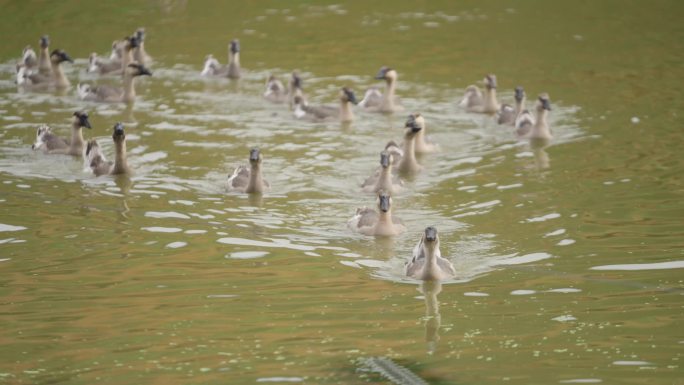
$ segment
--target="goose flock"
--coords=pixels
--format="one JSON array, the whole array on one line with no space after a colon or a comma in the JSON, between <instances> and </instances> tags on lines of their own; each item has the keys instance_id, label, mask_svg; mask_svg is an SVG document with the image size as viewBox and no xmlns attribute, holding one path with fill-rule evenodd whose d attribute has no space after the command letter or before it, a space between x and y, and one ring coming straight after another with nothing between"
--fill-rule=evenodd
<instances>
[{"instance_id":1,"label":"goose flock","mask_svg":"<svg viewBox=\"0 0 684 385\"><path fill-rule=\"evenodd\" d=\"M377 208L359 207L346 224L352 231L369 236L395 236L407 230L403 222L392 213L392 196L404 188L402 177L417 175L424 167L418 163L416 154L439 152L441 146L430 141L426 133L426 118L420 113L410 113L405 121L402 142L391 141L379 150L379 167L360 185L359 190L377 195ZM395 97L398 75L395 69L383 65L375 76L376 80L385 81L384 90L372 87L365 91L363 99L359 101L351 87L340 88L338 106L320 106L309 104L303 89L303 80L297 71L292 72L287 87L272 74L267 79L263 99L273 103L288 104L294 119L313 121L335 120L348 123L356 118L355 112L400 113L405 110ZM522 86L515 87L514 104L501 104L496 96L497 80L495 74L487 74L482 82L484 89L474 85L467 86L458 106L469 112L491 115L518 138L548 143L552 138L547 116L551 109L549 96L545 92L539 95L532 110L526 109L526 95ZM152 76L149 66L152 60L145 50L145 28L139 28L130 36L113 42L110 57L103 58L94 53L89 56L88 72L101 75L117 75L121 77L121 88L105 85L77 84L76 95L79 99L92 102L133 104L136 98L135 79L141 76ZM92 129L87 112L76 110L73 114L70 139L59 137L45 123L37 128L36 140L31 148L50 154L64 154L82 159L94 175L124 175L133 173L127 162L125 127L119 121L113 125L112 136L115 152L113 161L108 161L95 138L85 142L82 128ZM74 63L71 57L61 49L50 50L50 38L43 35L39 41L40 48L38 56L30 45L25 47L16 68L16 86L29 90L67 89L72 85L61 67L66 63ZM452 278L456 273L451 261L442 257L437 228L430 226L425 229L405 267L405 276L426 281L439 281ZM263 173L263 155L258 147L249 150L249 166L238 166L226 180L226 190L249 194L261 194L272 188ZM200 76L239 79L243 73L240 64L240 42L235 38L228 43L228 61L223 66L212 54L206 57Z\"/></svg>"}]
</instances>

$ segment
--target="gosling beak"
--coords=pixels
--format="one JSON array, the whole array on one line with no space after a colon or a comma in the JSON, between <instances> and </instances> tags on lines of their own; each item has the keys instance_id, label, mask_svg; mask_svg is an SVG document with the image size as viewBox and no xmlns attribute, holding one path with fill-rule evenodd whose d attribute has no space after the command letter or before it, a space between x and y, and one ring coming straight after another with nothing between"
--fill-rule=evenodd
<instances>
[{"instance_id":1,"label":"gosling beak","mask_svg":"<svg viewBox=\"0 0 684 385\"><path fill-rule=\"evenodd\" d=\"M41 48L47 48L49 45L49 37L46 35L45 35L40 38L40 42Z\"/></svg>"},{"instance_id":2,"label":"gosling beak","mask_svg":"<svg viewBox=\"0 0 684 385\"><path fill-rule=\"evenodd\" d=\"M67 61L73 64L74 62L72 58L65 52L62 52L60 56L60 58L62 62Z\"/></svg>"},{"instance_id":3,"label":"gosling beak","mask_svg":"<svg viewBox=\"0 0 684 385\"><path fill-rule=\"evenodd\" d=\"M358 104L358 102L354 93L354 92L348 89L345 89L344 91L347 98L349 102L353 103L354 105Z\"/></svg>"},{"instance_id":4,"label":"gosling beak","mask_svg":"<svg viewBox=\"0 0 684 385\"><path fill-rule=\"evenodd\" d=\"M141 76L145 75L150 76L152 76L152 73L147 67L140 65L139 70Z\"/></svg>"},{"instance_id":5,"label":"gosling beak","mask_svg":"<svg viewBox=\"0 0 684 385\"><path fill-rule=\"evenodd\" d=\"M524 98L524 91L522 87L519 86L515 88L515 100L519 102Z\"/></svg>"},{"instance_id":6,"label":"gosling beak","mask_svg":"<svg viewBox=\"0 0 684 385\"><path fill-rule=\"evenodd\" d=\"M413 133L417 133L421 130L421 126L417 123L415 115L411 114L408 118L404 126L410 128Z\"/></svg>"},{"instance_id":7,"label":"gosling beak","mask_svg":"<svg viewBox=\"0 0 684 385\"><path fill-rule=\"evenodd\" d=\"M251 148L249 159L250 162L257 162L259 159L260 152L259 149L255 148L253 148L252 150Z\"/></svg>"},{"instance_id":8,"label":"gosling beak","mask_svg":"<svg viewBox=\"0 0 684 385\"><path fill-rule=\"evenodd\" d=\"M430 226L425 229L425 240L429 242L434 242L437 238L437 229L434 227Z\"/></svg>"},{"instance_id":9,"label":"gosling beak","mask_svg":"<svg viewBox=\"0 0 684 385\"><path fill-rule=\"evenodd\" d=\"M240 45L238 40L236 39L235 39L231 41L230 49L232 53L236 53L240 52Z\"/></svg>"},{"instance_id":10,"label":"gosling beak","mask_svg":"<svg viewBox=\"0 0 684 385\"><path fill-rule=\"evenodd\" d=\"M139 39L135 36L132 36L128 38L129 42L131 46L131 48L135 48L139 47L139 43L140 43Z\"/></svg>"},{"instance_id":11,"label":"gosling beak","mask_svg":"<svg viewBox=\"0 0 684 385\"><path fill-rule=\"evenodd\" d=\"M385 194L381 194L379 197L380 202L379 203L379 207L382 212L388 212L390 208L390 199L389 195Z\"/></svg>"},{"instance_id":12,"label":"gosling beak","mask_svg":"<svg viewBox=\"0 0 684 385\"><path fill-rule=\"evenodd\" d=\"M550 111L551 111L551 107L550 102L548 99L544 98L540 98L540 101L542 104L543 109Z\"/></svg>"},{"instance_id":13,"label":"gosling beak","mask_svg":"<svg viewBox=\"0 0 684 385\"><path fill-rule=\"evenodd\" d=\"M79 118L81 126L86 127L89 129L92 129L91 124L89 121L88 116L87 114L83 114L79 116Z\"/></svg>"},{"instance_id":14,"label":"gosling beak","mask_svg":"<svg viewBox=\"0 0 684 385\"><path fill-rule=\"evenodd\" d=\"M113 138L115 139L119 137L125 137L124 127L122 123L118 122L117 122L114 127Z\"/></svg>"},{"instance_id":15,"label":"gosling beak","mask_svg":"<svg viewBox=\"0 0 684 385\"><path fill-rule=\"evenodd\" d=\"M383 168L385 168L389 167L391 159L390 160L390 155L388 152L384 151L381 154L380 163Z\"/></svg>"},{"instance_id":16,"label":"gosling beak","mask_svg":"<svg viewBox=\"0 0 684 385\"><path fill-rule=\"evenodd\" d=\"M375 76L375 79L382 80L380 79L385 79L387 73L389 69L386 67L382 67L379 71Z\"/></svg>"}]
</instances>

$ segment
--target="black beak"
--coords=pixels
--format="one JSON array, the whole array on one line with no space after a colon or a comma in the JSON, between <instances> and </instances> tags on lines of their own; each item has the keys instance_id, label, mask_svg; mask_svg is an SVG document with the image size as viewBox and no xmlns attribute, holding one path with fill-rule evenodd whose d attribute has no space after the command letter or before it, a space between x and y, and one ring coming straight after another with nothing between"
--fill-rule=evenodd
<instances>
[{"instance_id":1,"label":"black beak","mask_svg":"<svg viewBox=\"0 0 684 385\"><path fill-rule=\"evenodd\" d=\"M131 48L135 48L139 47L139 44L140 42L136 36L132 36L128 38Z\"/></svg>"},{"instance_id":2,"label":"black beak","mask_svg":"<svg viewBox=\"0 0 684 385\"><path fill-rule=\"evenodd\" d=\"M140 64L139 69L140 76L146 75L148 76L152 76L152 72L146 67L141 65Z\"/></svg>"},{"instance_id":3,"label":"black beak","mask_svg":"<svg viewBox=\"0 0 684 385\"><path fill-rule=\"evenodd\" d=\"M542 104L543 109L550 111L551 111L551 106L549 100L545 98L541 99L540 97L540 101Z\"/></svg>"},{"instance_id":4,"label":"black beak","mask_svg":"<svg viewBox=\"0 0 684 385\"><path fill-rule=\"evenodd\" d=\"M250 155L249 158L250 162L257 162L259 159L260 152L259 149L255 148L250 151Z\"/></svg>"},{"instance_id":5,"label":"black beak","mask_svg":"<svg viewBox=\"0 0 684 385\"><path fill-rule=\"evenodd\" d=\"M45 35L40 38L40 44L42 48L47 48L49 45L49 37L46 35Z\"/></svg>"},{"instance_id":6,"label":"black beak","mask_svg":"<svg viewBox=\"0 0 684 385\"><path fill-rule=\"evenodd\" d=\"M437 238L437 229L434 227L430 226L425 229L425 240L429 242L434 242Z\"/></svg>"},{"instance_id":7,"label":"black beak","mask_svg":"<svg viewBox=\"0 0 684 385\"><path fill-rule=\"evenodd\" d=\"M349 102L350 102L356 105L358 102L353 91L345 89L345 91L344 91Z\"/></svg>"},{"instance_id":8,"label":"black beak","mask_svg":"<svg viewBox=\"0 0 684 385\"><path fill-rule=\"evenodd\" d=\"M113 138L121 137L125 137L124 127L122 123L119 122L115 124L114 129Z\"/></svg>"},{"instance_id":9,"label":"black beak","mask_svg":"<svg viewBox=\"0 0 684 385\"><path fill-rule=\"evenodd\" d=\"M84 114L83 114L79 116L80 124L82 127L86 127L89 129L91 129L92 128L88 118L88 115Z\"/></svg>"},{"instance_id":10,"label":"black beak","mask_svg":"<svg viewBox=\"0 0 684 385\"><path fill-rule=\"evenodd\" d=\"M411 128L412 132L416 133L421 130L420 124L419 126L417 122L416 123L415 115L409 115L409 116L405 124L405 127Z\"/></svg>"},{"instance_id":11,"label":"black beak","mask_svg":"<svg viewBox=\"0 0 684 385\"><path fill-rule=\"evenodd\" d=\"M240 52L240 48L239 41L237 40L232 40L231 43L230 49L232 53L236 53Z\"/></svg>"},{"instance_id":12,"label":"black beak","mask_svg":"<svg viewBox=\"0 0 684 385\"><path fill-rule=\"evenodd\" d=\"M143 30L142 28L137 30L135 36L139 42L140 42L144 41L145 33L144 28Z\"/></svg>"},{"instance_id":13,"label":"black beak","mask_svg":"<svg viewBox=\"0 0 684 385\"><path fill-rule=\"evenodd\" d=\"M384 151L382 153L381 151L380 163L383 168L385 168L389 167L390 163L390 155L388 152Z\"/></svg>"},{"instance_id":14,"label":"black beak","mask_svg":"<svg viewBox=\"0 0 684 385\"><path fill-rule=\"evenodd\" d=\"M375 79L381 80L379 79L385 79L386 73L390 70L386 67L382 67L379 71L375 76Z\"/></svg>"},{"instance_id":15,"label":"black beak","mask_svg":"<svg viewBox=\"0 0 684 385\"><path fill-rule=\"evenodd\" d=\"M515 90L515 98L517 102L522 101L522 100L524 97L524 91L522 87L516 87Z\"/></svg>"},{"instance_id":16,"label":"black beak","mask_svg":"<svg viewBox=\"0 0 684 385\"><path fill-rule=\"evenodd\" d=\"M379 207L382 212L388 212L390 208L390 199L389 195L385 194L381 194L379 197Z\"/></svg>"},{"instance_id":17,"label":"black beak","mask_svg":"<svg viewBox=\"0 0 684 385\"><path fill-rule=\"evenodd\" d=\"M492 89L496 89L497 87L497 81L495 77L491 75L488 75L487 78L487 83L488 87Z\"/></svg>"}]
</instances>

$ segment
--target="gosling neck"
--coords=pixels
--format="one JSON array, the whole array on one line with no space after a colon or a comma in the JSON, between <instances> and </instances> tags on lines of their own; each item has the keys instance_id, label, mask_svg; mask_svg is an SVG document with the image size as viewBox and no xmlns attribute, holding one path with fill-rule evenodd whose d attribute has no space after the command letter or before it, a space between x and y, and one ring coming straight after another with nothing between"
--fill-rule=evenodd
<instances>
[{"instance_id":1,"label":"gosling neck","mask_svg":"<svg viewBox=\"0 0 684 385\"><path fill-rule=\"evenodd\" d=\"M351 107L351 102L343 100L341 100L340 103L340 120L343 122L349 122L354 120L354 116L353 111Z\"/></svg>"},{"instance_id":2,"label":"gosling neck","mask_svg":"<svg viewBox=\"0 0 684 385\"><path fill-rule=\"evenodd\" d=\"M392 226L393 224L391 212L391 209L387 210L389 211L384 212L381 210L379 210L379 216L377 224L379 226Z\"/></svg>"},{"instance_id":3,"label":"gosling neck","mask_svg":"<svg viewBox=\"0 0 684 385\"><path fill-rule=\"evenodd\" d=\"M261 166L260 163L252 163L251 166L249 182L247 187L245 191L247 193L262 193L264 190L264 185L263 178L261 170Z\"/></svg>"},{"instance_id":4,"label":"gosling neck","mask_svg":"<svg viewBox=\"0 0 684 385\"><path fill-rule=\"evenodd\" d=\"M499 110L499 105L496 94L496 89L487 87L485 89L485 101L484 112L489 113L493 113Z\"/></svg>"},{"instance_id":5,"label":"gosling neck","mask_svg":"<svg viewBox=\"0 0 684 385\"><path fill-rule=\"evenodd\" d=\"M417 162L415 155L415 136L411 136L404 139L403 148L403 153L404 153L399 165L399 172L410 172L417 171L420 167Z\"/></svg>"},{"instance_id":6,"label":"gosling neck","mask_svg":"<svg viewBox=\"0 0 684 385\"><path fill-rule=\"evenodd\" d=\"M61 63L54 63L53 61L52 66L53 78L56 86L65 88L70 86L70 82L66 76L65 75L61 66Z\"/></svg>"},{"instance_id":7,"label":"gosling neck","mask_svg":"<svg viewBox=\"0 0 684 385\"><path fill-rule=\"evenodd\" d=\"M125 74L123 82L124 89L122 97L122 101L125 103L133 103L135 100L136 94L134 85L135 77L129 74Z\"/></svg>"},{"instance_id":8,"label":"gosling neck","mask_svg":"<svg viewBox=\"0 0 684 385\"><path fill-rule=\"evenodd\" d=\"M239 60L239 52L232 53L234 52L229 51L229 58L228 56L229 65L238 65L238 67L240 63Z\"/></svg>"},{"instance_id":9,"label":"gosling neck","mask_svg":"<svg viewBox=\"0 0 684 385\"><path fill-rule=\"evenodd\" d=\"M526 97L525 99L524 95L520 100L516 100L516 104L515 113L516 117L520 115L520 114L525 108Z\"/></svg>"},{"instance_id":10,"label":"gosling neck","mask_svg":"<svg viewBox=\"0 0 684 385\"><path fill-rule=\"evenodd\" d=\"M536 122L534 126L534 130L531 137L546 139L551 139L552 137L549 128L547 120L548 111L542 108L538 108L537 113L537 117Z\"/></svg>"},{"instance_id":11,"label":"gosling neck","mask_svg":"<svg viewBox=\"0 0 684 385\"><path fill-rule=\"evenodd\" d=\"M391 190L392 184L392 178L391 167L382 167L380 176L377 182L375 187L375 191L378 191L380 189Z\"/></svg>"},{"instance_id":12,"label":"gosling neck","mask_svg":"<svg viewBox=\"0 0 684 385\"><path fill-rule=\"evenodd\" d=\"M72 124L70 147L70 155L83 155L83 149L85 144L82 132L82 128L77 121Z\"/></svg>"},{"instance_id":13,"label":"gosling neck","mask_svg":"<svg viewBox=\"0 0 684 385\"><path fill-rule=\"evenodd\" d=\"M122 58L122 72L124 77L126 76L125 74L127 66L134 61L133 50L135 50L131 47L127 46L124 50Z\"/></svg>"},{"instance_id":14,"label":"gosling neck","mask_svg":"<svg viewBox=\"0 0 684 385\"><path fill-rule=\"evenodd\" d=\"M396 78L391 77L386 80L386 88L383 97L381 105L381 110L386 111L392 111L394 108L394 97L396 85Z\"/></svg>"},{"instance_id":15,"label":"gosling neck","mask_svg":"<svg viewBox=\"0 0 684 385\"><path fill-rule=\"evenodd\" d=\"M39 60L38 64L40 73L47 75L51 73L52 67L49 51L49 47L41 47L39 55Z\"/></svg>"},{"instance_id":16,"label":"gosling neck","mask_svg":"<svg viewBox=\"0 0 684 385\"><path fill-rule=\"evenodd\" d=\"M141 64L146 64L143 62L145 62L147 54L146 54L144 46L144 42L141 41L134 51L134 57L137 62Z\"/></svg>"},{"instance_id":17,"label":"gosling neck","mask_svg":"<svg viewBox=\"0 0 684 385\"><path fill-rule=\"evenodd\" d=\"M239 52L229 52L229 57L228 72L227 76L232 79L236 79L240 77L240 69L239 56Z\"/></svg>"},{"instance_id":18,"label":"gosling neck","mask_svg":"<svg viewBox=\"0 0 684 385\"><path fill-rule=\"evenodd\" d=\"M415 141L415 151L418 152L427 152L428 150L428 146L425 140L425 127L423 126L421 130L416 134Z\"/></svg>"},{"instance_id":19,"label":"gosling neck","mask_svg":"<svg viewBox=\"0 0 684 385\"><path fill-rule=\"evenodd\" d=\"M130 169L127 163L127 157L126 144L125 139L115 141L115 160L113 169L111 174L130 174Z\"/></svg>"}]
</instances>

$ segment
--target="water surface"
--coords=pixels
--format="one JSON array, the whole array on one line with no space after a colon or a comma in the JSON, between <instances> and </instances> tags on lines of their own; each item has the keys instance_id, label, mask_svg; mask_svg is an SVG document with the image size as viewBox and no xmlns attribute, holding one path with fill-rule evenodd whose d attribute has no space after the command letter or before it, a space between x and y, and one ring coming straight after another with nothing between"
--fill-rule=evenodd
<instances>
[{"instance_id":1,"label":"water surface","mask_svg":"<svg viewBox=\"0 0 684 385\"><path fill-rule=\"evenodd\" d=\"M680 115L684 31L680 26L683 5L674 1L619 1L558 3L516 2L343 3L269 2L235 4L157 1L108 4L5 2L0 51L0 256L1 282L0 383L150 383L388 383L363 363L370 357L388 357L432 384L677 383L682 379L682 272L684 223ZM154 75L139 82L137 103L131 108L80 102L72 89L64 93L19 91L13 82L14 64L24 46L49 33L54 48L64 48L77 61L65 67L71 82L117 82L116 77L99 78L86 72L89 52L107 53L110 42L146 25ZM403 219L409 231L393 239L374 239L350 233L345 224L357 207L374 206L374 196L361 193L358 185L377 167L379 151L389 139L399 140L407 113L421 111L442 151L419 158L425 169L394 197L395 214ZM399 71L398 95L407 112L386 116L358 111L352 125L295 121L286 106L269 104L260 95L270 72L285 80L293 69L300 70L311 103L334 104L340 87L351 86L360 97L382 64ZM489 117L467 113L455 106L464 88L491 71L498 75L500 100L511 102L515 85L524 85L530 99L545 91L551 95L553 142L545 149L533 148ZM87 108L94 128L84 135L97 138L107 156L112 157L111 128L118 120L126 125L130 162L136 173L129 178L92 177L78 160L31 151L37 126L45 122L66 136L72 111ZM424 226L439 228L443 253L455 264L458 276L442 285L422 285L403 276L403 267ZM259 198L224 191L226 178L237 164L245 163L251 146L260 146L272 191ZM200 79L203 57L211 52L225 63L227 43L240 37L245 75L239 82Z\"/></svg>"}]
</instances>

